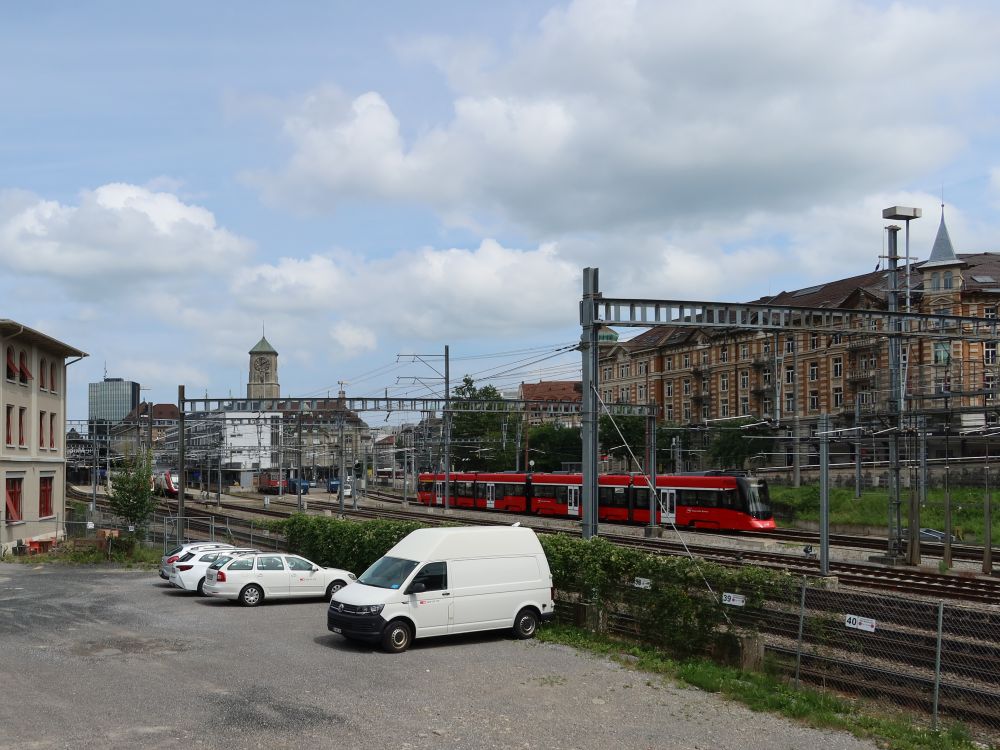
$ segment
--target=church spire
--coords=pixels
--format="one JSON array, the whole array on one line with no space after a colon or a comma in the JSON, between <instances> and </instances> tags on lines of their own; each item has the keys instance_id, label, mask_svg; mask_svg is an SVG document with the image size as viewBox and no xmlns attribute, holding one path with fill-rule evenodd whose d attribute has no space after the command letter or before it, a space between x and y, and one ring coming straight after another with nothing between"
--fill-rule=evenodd
<instances>
[{"instance_id":1,"label":"church spire","mask_svg":"<svg viewBox=\"0 0 1000 750\"><path fill-rule=\"evenodd\" d=\"M944 212L944 205L942 202L941 207L941 217L938 230L928 262L924 265L939 265L956 264L960 262L955 253L945 221Z\"/></svg>"}]
</instances>

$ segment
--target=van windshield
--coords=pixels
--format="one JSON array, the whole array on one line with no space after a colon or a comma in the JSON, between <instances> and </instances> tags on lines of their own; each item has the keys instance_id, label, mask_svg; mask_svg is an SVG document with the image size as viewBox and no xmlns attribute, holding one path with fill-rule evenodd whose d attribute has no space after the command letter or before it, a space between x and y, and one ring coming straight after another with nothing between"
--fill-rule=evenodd
<instances>
[{"instance_id":1,"label":"van windshield","mask_svg":"<svg viewBox=\"0 0 1000 750\"><path fill-rule=\"evenodd\" d=\"M359 577L358 582L370 586L389 589L399 589L404 582L417 565L417 561L403 559L385 556L381 558L372 565Z\"/></svg>"}]
</instances>

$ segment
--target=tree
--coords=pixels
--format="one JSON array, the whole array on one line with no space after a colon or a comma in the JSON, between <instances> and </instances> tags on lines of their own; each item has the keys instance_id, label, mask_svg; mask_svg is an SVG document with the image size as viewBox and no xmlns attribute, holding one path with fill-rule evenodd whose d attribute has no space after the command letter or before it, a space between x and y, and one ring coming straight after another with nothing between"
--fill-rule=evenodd
<instances>
[{"instance_id":1,"label":"tree","mask_svg":"<svg viewBox=\"0 0 1000 750\"><path fill-rule=\"evenodd\" d=\"M459 470L477 471L490 470L504 470L513 468L517 447L515 438L516 428L511 418L520 419L519 415L510 415L499 412L475 411L459 411L452 414L451 444L452 463ZM477 388L472 377L466 374L461 384L452 390L452 401L488 401L503 402L503 397L492 384Z\"/></svg>"},{"instance_id":2,"label":"tree","mask_svg":"<svg viewBox=\"0 0 1000 750\"><path fill-rule=\"evenodd\" d=\"M129 525L134 527L137 536L144 532L157 505L152 488L152 456L150 452L133 454L127 453L114 474L109 497L109 505L114 514L125 520Z\"/></svg>"},{"instance_id":3,"label":"tree","mask_svg":"<svg viewBox=\"0 0 1000 750\"><path fill-rule=\"evenodd\" d=\"M773 429L767 425L755 425L757 420L749 418L742 420L734 420L712 428L710 442L708 446L708 455L717 463L717 468L743 470L748 459L760 453L769 451L773 443Z\"/></svg>"},{"instance_id":4,"label":"tree","mask_svg":"<svg viewBox=\"0 0 1000 750\"><path fill-rule=\"evenodd\" d=\"M563 469L563 463L580 463L582 454L581 432L579 428L566 427L558 424L547 423L530 428L528 432L529 459L535 462L534 471L557 471Z\"/></svg>"},{"instance_id":5,"label":"tree","mask_svg":"<svg viewBox=\"0 0 1000 750\"><path fill-rule=\"evenodd\" d=\"M647 421L646 417L626 416L612 417L605 415L600 418L599 425L600 440L606 454L619 459L630 460L632 453L643 467L646 462L646 437ZM690 431L677 426L660 424L656 430L657 471L661 473L684 470L674 466L670 450L676 438L684 451L690 446ZM637 472L638 468L632 462L630 469Z\"/></svg>"}]
</instances>

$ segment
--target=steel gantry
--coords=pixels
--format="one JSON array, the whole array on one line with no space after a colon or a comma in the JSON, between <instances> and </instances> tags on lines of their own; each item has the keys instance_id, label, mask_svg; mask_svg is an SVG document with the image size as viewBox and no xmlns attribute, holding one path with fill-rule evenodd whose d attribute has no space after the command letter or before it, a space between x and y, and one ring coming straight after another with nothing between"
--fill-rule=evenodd
<instances>
[{"instance_id":1,"label":"steel gantry","mask_svg":"<svg viewBox=\"0 0 1000 750\"><path fill-rule=\"evenodd\" d=\"M597 535L598 366L598 331L600 327L676 327L781 332L788 331L819 332L849 336L868 335L887 336L894 345L890 363L894 371L891 375L894 391L890 402L893 418L900 419L907 396L903 393L898 350L899 342L906 338L949 340L995 341L1000 337L1000 319L900 311L896 297L899 293L894 275L899 258L895 243L895 227L890 227L889 267L891 304L888 309L851 309L705 301L658 300L605 297L599 287L599 268L583 268L583 296L580 305L582 376L582 415L583 483L581 495L584 539ZM918 524L910 523L910 553L919 555ZM649 408L655 413L657 407L653 403Z\"/></svg>"}]
</instances>

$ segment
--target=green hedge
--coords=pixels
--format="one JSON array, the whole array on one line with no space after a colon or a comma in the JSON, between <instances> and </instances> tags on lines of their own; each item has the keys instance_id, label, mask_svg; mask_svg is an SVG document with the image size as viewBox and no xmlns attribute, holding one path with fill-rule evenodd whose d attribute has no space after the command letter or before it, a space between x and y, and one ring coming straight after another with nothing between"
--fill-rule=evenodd
<instances>
[{"instance_id":1,"label":"green hedge","mask_svg":"<svg viewBox=\"0 0 1000 750\"><path fill-rule=\"evenodd\" d=\"M726 621L726 608L721 602L722 592L738 593L747 597L743 613L759 612L766 598L783 598L795 583L792 577L752 566L733 568L690 558L654 555L635 549L621 547L600 538L585 541L580 538L554 534L540 534L540 538L552 572L554 585L564 596L597 606L603 623L613 611L629 613L638 622L640 638L681 655L701 651L711 643ZM386 520L357 522L328 517L297 514L272 526L286 535L289 549L323 565L347 569L359 575L407 534L423 524ZM650 580L649 589L634 586L636 577ZM706 581L714 593L708 591Z\"/></svg>"}]
</instances>

